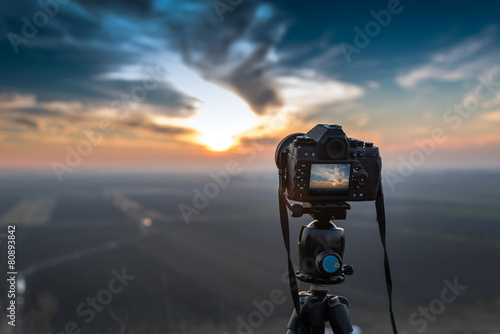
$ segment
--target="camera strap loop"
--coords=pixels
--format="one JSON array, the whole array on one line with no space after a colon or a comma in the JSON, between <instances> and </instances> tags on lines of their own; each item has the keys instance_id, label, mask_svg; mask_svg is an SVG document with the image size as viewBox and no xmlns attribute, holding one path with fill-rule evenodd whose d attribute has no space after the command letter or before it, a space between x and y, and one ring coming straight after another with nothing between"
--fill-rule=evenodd
<instances>
[{"instance_id":1,"label":"camera strap loop","mask_svg":"<svg viewBox=\"0 0 500 334\"><path fill-rule=\"evenodd\" d=\"M386 247L386 226L385 209L384 202L382 185L382 181L380 181L377 195L375 203L376 208L377 220L379 227L379 231L382 243L384 254L384 264L386 284L388 293L389 303L389 310L391 323L394 334L397 334L397 330L393 312L392 307L392 282L390 270L389 260Z\"/></svg>"}]
</instances>

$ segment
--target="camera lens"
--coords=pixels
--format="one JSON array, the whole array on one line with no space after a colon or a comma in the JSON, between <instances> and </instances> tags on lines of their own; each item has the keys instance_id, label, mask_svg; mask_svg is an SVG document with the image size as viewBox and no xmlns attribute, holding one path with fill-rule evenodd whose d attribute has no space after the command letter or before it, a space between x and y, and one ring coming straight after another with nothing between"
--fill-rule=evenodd
<instances>
[{"instance_id":1,"label":"camera lens","mask_svg":"<svg viewBox=\"0 0 500 334\"><path fill-rule=\"evenodd\" d=\"M328 156L332 159L342 159L344 155L346 150L346 146L345 142L340 139L336 138L334 138L327 144L326 148L326 152Z\"/></svg>"}]
</instances>

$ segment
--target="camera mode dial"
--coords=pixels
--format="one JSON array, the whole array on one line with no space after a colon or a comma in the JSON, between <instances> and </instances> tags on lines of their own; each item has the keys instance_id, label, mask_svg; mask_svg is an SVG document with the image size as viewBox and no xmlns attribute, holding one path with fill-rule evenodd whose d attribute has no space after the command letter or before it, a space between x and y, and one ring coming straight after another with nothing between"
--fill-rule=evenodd
<instances>
[{"instance_id":1,"label":"camera mode dial","mask_svg":"<svg viewBox=\"0 0 500 334\"><path fill-rule=\"evenodd\" d=\"M313 145L314 143L313 139L307 136L303 135L301 136L297 136L294 141L294 144L298 146L306 146Z\"/></svg>"}]
</instances>

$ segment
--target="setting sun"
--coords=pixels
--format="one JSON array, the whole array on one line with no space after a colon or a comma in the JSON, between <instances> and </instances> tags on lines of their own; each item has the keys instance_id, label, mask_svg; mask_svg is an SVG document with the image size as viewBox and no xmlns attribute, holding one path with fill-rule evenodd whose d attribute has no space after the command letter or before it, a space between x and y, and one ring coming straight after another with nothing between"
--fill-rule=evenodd
<instances>
[{"instance_id":1,"label":"setting sun","mask_svg":"<svg viewBox=\"0 0 500 334\"><path fill-rule=\"evenodd\" d=\"M232 147L235 143L231 137L224 134L210 133L212 134L205 134L199 137L199 141L210 150L213 151L220 152L225 151Z\"/></svg>"}]
</instances>

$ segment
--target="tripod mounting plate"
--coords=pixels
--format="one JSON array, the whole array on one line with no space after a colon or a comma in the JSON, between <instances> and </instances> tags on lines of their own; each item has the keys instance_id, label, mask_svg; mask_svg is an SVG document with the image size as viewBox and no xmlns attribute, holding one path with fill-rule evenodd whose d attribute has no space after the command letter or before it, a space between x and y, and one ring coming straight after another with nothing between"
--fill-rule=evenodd
<instances>
[{"instance_id":1,"label":"tripod mounting plate","mask_svg":"<svg viewBox=\"0 0 500 334\"><path fill-rule=\"evenodd\" d=\"M347 210L350 210L351 206L347 202L333 203L309 203L307 202L302 205L300 204L290 204L287 199L286 203L291 212L291 217L300 217L304 214L308 214L315 219L319 221L326 222L333 219L340 220L346 220Z\"/></svg>"}]
</instances>

